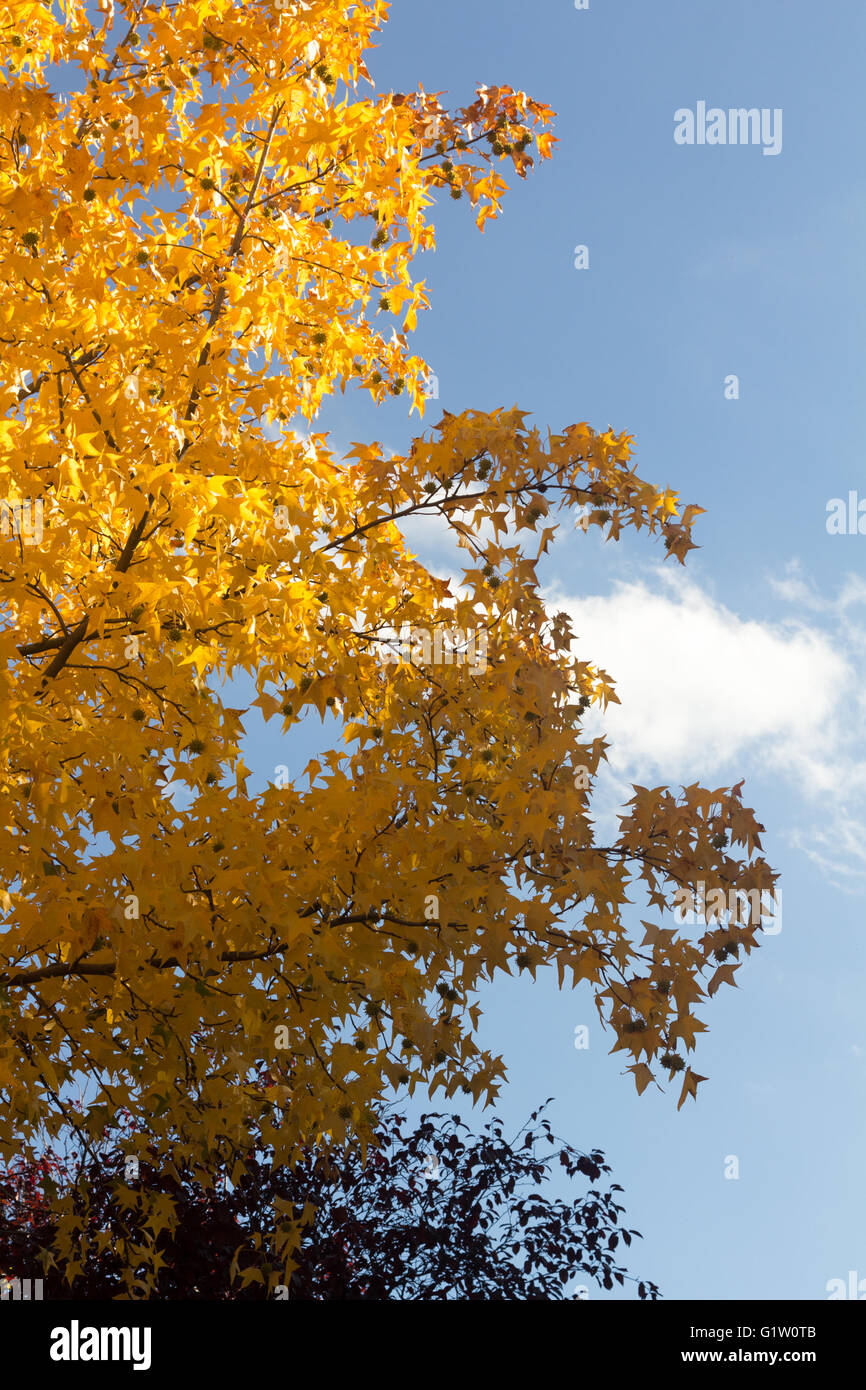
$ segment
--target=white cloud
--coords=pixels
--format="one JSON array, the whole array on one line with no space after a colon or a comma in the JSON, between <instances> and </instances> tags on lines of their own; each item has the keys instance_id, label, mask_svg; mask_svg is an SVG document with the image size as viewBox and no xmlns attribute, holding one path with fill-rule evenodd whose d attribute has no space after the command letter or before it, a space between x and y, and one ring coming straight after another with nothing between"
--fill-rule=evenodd
<instances>
[{"instance_id":1,"label":"white cloud","mask_svg":"<svg viewBox=\"0 0 866 1390\"><path fill-rule=\"evenodd\" d=\"M597 716L597 728L610 742L608 762L621 790L626 782L718 785L769 773L785 794L792 815L806 821L807 829L788 827L788 837L843 888L866 887L866 744L863 739L866 676L866 627L852 623L852 609L866 601L866 586L858 579L847 580L834 600L820 597L793 566L770 586L782 604L777 622L740 617L690 579L680 573L621 583L607 596L575 598L554 590L550 603L569 611L577 638L576 654L608 672L622 703Z\"/></svg>"},{"instance_id":2,"label":"white cloud","mask_svg":"<svg viewBox=\"0 0 866 1390\"><path fill-rule=\"evenodd\" d=\"M866 604L866 581L859 575L850 575L846 577L837 597L828 599L821 595L817 589L803 578L799 561L793 560L787 564L783 578L770 577L770 589L780 598L812 611L833 615L838 618L850 608L860 604Z\"/></svg>"}]
</instances>

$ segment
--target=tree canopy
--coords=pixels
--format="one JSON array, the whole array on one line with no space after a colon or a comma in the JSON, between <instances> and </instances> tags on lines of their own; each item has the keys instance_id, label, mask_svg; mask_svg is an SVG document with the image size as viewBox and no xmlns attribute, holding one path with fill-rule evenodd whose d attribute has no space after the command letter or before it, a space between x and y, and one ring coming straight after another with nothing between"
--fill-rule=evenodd
<instances>
[{"instance_id":1,"label":"tree canopy","mask_svg":"<svg viewBox=\"0 0 866 1390\"><path fill-rule=\"evenodd\" d=\"M15 1164L0 1179L0 1270L8 1277L27 1278L56 1243L55 1189L67 1185L82 1223L83 1266L71 1286L59 1270L46 1271L44 1297L52 1299L113 1299L125 1290L129 1251L141 1241L145 1214L118 1201L125 1185L141 1185L173 1202L174 1227L159 1234L155 1294L160 1300L241 1300L271 1297L319 1301L552 1300L590 1297L589 1279L607 1290L630 1281L641 1300L659 1297L656 1284L628 1274L617 1262L617 1251L641 1234L622 1225L617 1183L604 1192L594 1185L582 1199L551 1199L542 1188L560 1168L571 1181L597 1182L611 1171L600 1150L582 1153L554 1135L542 1105L511 1140L497 1118L476 1135L456 1116L427 1114L413 1128L393 1109L380 1116L375 1146L363 1151L360 1143L302 1150L294 1166L275 1169L254 1150L245 1156L245 1172L233 1187L225 1170L214 1172L215 1188L205 1191L190 1172L167 1173L153 1145L133 1175L127 1157L128 1123L99 1145L96 1159L81 1150ZM303 1225L289 1284L273 1286L272 1232L282 1211L300 1215L313 1209L316 1214Z\"/></svg>"},{"instance_id":2,"label":"tree canopy","mask_svg":"<svg viewBox=\"0 0 866 1390\"><path fill-rule=\"evenodd\" d=\"M640 1089L677 1072L681 1104L702 1080L687 1062L703 1024L694 1012L757 943L760 893L774 884L740 788L635 788L612 844L596 843L589 805L606 744L582 732L587 712L616 698L609 677L574 647L567 615L547 613L536 573L563 512L614 539L629 525L661 539L667 556L685 560L698 508L635 472L631 436L577 422L544 434L517 408L447 414L396 457L374 440L337 457L315 419L331 394L353 388L424 414L428 366L408 345L427 298L411 262L435 243L431 212L443 195L471 204L480 229L499 213L508 171L521 177L552 152L551 109L510 87L479 87L469 105L447 111L433 94L373 93L364 57L387 12L381 0L265 0L109 4L97 29L78 0L52 5L13 0L0 27L0 339L2 343L0 621L0 1157L33 1157L70 1129L87 1151L125 1109L140 1122L131 1142L202 1181L236 1152L238 1181L254 1128L278 1167L319 1138L365 1144L391 1089L495 1100L504 1066L478 1043L479 987L498 974L555 966L561 984L585 983ZM224 680L244 676L256 684L254 705L275 735L317 716L329 751L254 795L243 758L244 718ZM467 552L462 585L454 588L412 554L399 525L413 516L440 517ZM698 887L753 896L734 922L708 921L692 936L664 925L674 892ZM146 1267L173 1212L158 1194L131 1187L126 1200L147 1215L131 1267ZM58 1194L56 1260L75 1276L80 1216ZM299 1226L285 1221L277 1260L290 1273ZM624 909L638 896L654 919L635 932ZM77 1084L89 1087L82 1108L68 1099Z\"/></svg>"}]
</instances>

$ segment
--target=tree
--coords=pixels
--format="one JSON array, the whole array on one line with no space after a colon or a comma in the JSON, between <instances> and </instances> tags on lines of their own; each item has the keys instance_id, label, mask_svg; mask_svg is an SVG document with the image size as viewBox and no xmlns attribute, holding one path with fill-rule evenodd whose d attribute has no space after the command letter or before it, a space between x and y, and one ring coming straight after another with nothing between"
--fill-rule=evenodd
<instances>
[{"instance_id":1,"label":"tree","mask_svg":"<svg viewBox=\"0 0 866 1390\"><path fill-rule=\"evenodd\" d=\"M0 1158L36 1157L69 1129L87 1150L125 1108L169 1161L207 1178L257 1127L278 1167L319 1136L366 1141L390 1087L494 1100L504 1065L477 1045L478 987L498 973L555 966L561 983L586 981L641 1091L658 1075L682 1073L681 1104L702 1080L685 1061L703 1024L693 1010L757 943L761 893L775 882L740 790L635 788L613 844L595 842L589 805L606 744L581 732L587 708L616 699L608 675L574 653L567 616L545 612L535 573L564 509L616 540L625 525L648 530L682 563L699 509L636 475L629 436L575 424L544 438L519 409L449 414L398 458L367 442L338 459L313 423L327 396L349 386L423 410L428 366L407 347L426 293L410 273L414 254L435 244L427 210L445 193L475 205L479 227L499 212L506 166L521 176L552 151L551 110L512 88L480 87L472 104L449 113L427 93L367 95L364 54L385 15L381 0L347 6L340 0L180 0L170 5L123 0L94 31L79 0L57 6L15 2L0 33L4 82L0 87L3 384L0 393L2 527L0 912ZM250 794L241 749L248 706L233 707L220 680L245 676L256 684L255 708L280 732L317 713L332 747L296 780L282 767L263 794ZM730 920L706 920L697 939L652 922L637 941L622 909L637 889L660 914L700 884L738 904ZM425 514L444 520L468 552L459 592L409 554L398 523ZM127 1199L151 1217L132 1264L146 1265L172 1210L141 1189ZM78 1271L75 1211L57 1195L57 1257L73 1279ZM50 63L81 75L66 94L50 89ZM287 1225L277 1251L289 1273L296 1233ZM83 1112L69 1104L70 1087L88 1084Z\"/></svg>"},{"instance_id":2,"label":"tree","mask_svg":"<svg viewBox=\"0 0 866 1390\"><path fill-rule=\"evenodd\" d=\"M611 1169L598 1149L584 1155L554 1135L542 1105L511 1141L505 1137L501 1120L491 1120L477 1136L457 1116L425 1115L411 1132L398 1112L382 1115L374 1146L364 1154L358 1142L326 1151L305 1150L294 1167L276 1171L255 1152L247 1156L244 1172L235 1188L218 1172L213 1189L203 1189L189 1171L174 1176L160 1167L160 1156L154 1149L133 1179L172 1201L177 1218L173 1231L161 1233L155 1295L161 1299L259 1299L270 1296L312 1300L551 1300L575 1297L583 1277L610 1289L631 1279L640 1299L659 1297L655 1283L630 1277L616 1262L616 1249L641 1234L622 1226L617 1183L604 1193L594 1186L582 1200L551 1200L538 1190L557 1167L595 1183ZM0 1181L0 1267L9 1277L32 1278L56 1243L55 1214L47 1184L72 1183L81 1220L82 1268L72 1286L49 1265L44 1272L44 1298L110 1299L123 1293L127 1249L141 1238L142 1213L126 1211L117 1201L126 1162L123 1145L101 1144L98 1164L79 1151L74 1161L46 1155L30 1164L13 1164ZM256 1234L274 1228L276 1211L287 1211L299 1222L301 1238L290 1283L273 1290L270 1242Z\"/></svg>"}]
</instances>

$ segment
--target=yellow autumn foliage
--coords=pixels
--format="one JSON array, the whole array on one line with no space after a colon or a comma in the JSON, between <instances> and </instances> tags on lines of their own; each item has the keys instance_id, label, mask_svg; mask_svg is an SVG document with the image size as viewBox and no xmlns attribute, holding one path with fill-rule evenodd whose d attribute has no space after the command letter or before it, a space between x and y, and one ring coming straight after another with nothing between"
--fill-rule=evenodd
<instances>
[{"instance_id":1,"label":"yellow autumn foliage","mask_svg":"<svg viewBox=\"0 0 866 1390\"><path fill-rule=\"evenodd\" d=\"M597 845L588 806L605 744L581 732L588 707L616 699L609 677L575 652L567 617L545 611L535 569L570 509L615 540L624 526L645 529L682 561L698 509L636 475L630 437L578 423L544 435L518 409L446 415L398 458L367 442L338 458L314 421L337 389L398 396L423 415L428 366L408 345L427 294L411 263L435 242L429 212L443 195L469 200L480 228L499 211L507 180L552 152L551 110L509 87L479 89L471 105L449 112L425 92L374 94L363 58L388 8L378 0L183 0L108 4L95 28L78 0L55 6L11 0L0 33L0 496L5 506L0 548L0 1159L29 1153L71 1131L86 1148L127 1109L149 1142L205 1175L258 1124L278 1163L318 1136L368 1135L385 1088L427 1086L492 1102L504 1067L477 1044L478 987L497 974L554 965L562 983L587 982L640 1087L678 1068L702 1026L693 1014L721 946L754 946L758 919L691 938L656 924L635 941L623 910L639 898L663 915L682 885L768 890L774 877L759 855L759 829L736 789L635 789L614 844ZM252 795L241 751L250 706L233 706L225 677L254 681L256 708L277 733L320 716L329 748L299 778ZM400 523L436 515L467 550L465 583L456 591L411 554ZM400 628L483 634L485 660L426 663L393 647ZM58 1258L74 1270L77 1226L61 1198ZM151 1288L161 1256L138 1249L128 1288ZM87 1082L87 1105L74 1106L72 1086ZM123 1200L148 1207L148 1193L131 1188ZM683 1099L701 1079L684 1070Z\"/></svg>"}]
</instances>

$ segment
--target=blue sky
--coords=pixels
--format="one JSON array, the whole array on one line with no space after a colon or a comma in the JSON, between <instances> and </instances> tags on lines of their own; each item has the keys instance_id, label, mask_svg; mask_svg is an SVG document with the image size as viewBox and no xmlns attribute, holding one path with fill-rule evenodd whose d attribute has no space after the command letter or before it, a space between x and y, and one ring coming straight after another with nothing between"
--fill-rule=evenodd
<instances>
[{"instance_id":1,"label":"blue sky","mask_svg":"<svg viewBox=\"0 0 866 1390\"><path fill-rule=\"evenodd\" d=\"M397 0L370 69L379 90L425 88L455 106L469 102L478 82L522 89L557 110L555 155L507 197L503 216L479 235L465 205L443 200L436 210L438 249L416 263L432 297L413 344L438 374L440 397L429 411L518 405L554 431L578 420L635 434L639 472L707 508L684 572L641 534L612 545L564 528L544 572L554 605L573 611L581 658L599 661L616 680L623 705L604 721L613 763L601 819L630 782L724 785L746 778L746 798L766 827L765 852L782 876L783 926L739 972L740 986L709 1001L694 1067L710 1079L678 1114L675 1092L637 1094L599 1026L588 990L558 992L554 977L497 982L484 996L483 1041L504 1054L510 1076L498 1109L516 1128L543 1097L555 1096L554 1127L575 1145L603 1147L625 1192L628 1221L644 1233L628 1263L672 1298L826 1299L828 1279L866 1278L866 1222L862 1201L866 1035L863 1016L866 796L862 679L866 669L866 537L827 534L827 501L862 489L864 294L860 260L865 220L860 100L866 12L847 0L828 6L767 0L602 3L578 12L570 1L440 0L434 8ZM773 157L757 146L678 146L673 139L675 110L706 106L782 109L782 151ZM400 452L420 427L397 401L380 410L349 395L321 418L336 444L373 437ZM288 740L254 733L247 758L263 780L277 763L304 759L306 735ZM422 555L443 570L459 568L457 556L434 528L412 534ZM574 1049L574 1028L590 1025L590 1049ZM589 247L589 269L574 269L574 247ZM727 375L739 377L739 399L724 398ZM730 1155L739 1160L739 1179L723 1176Z\"/></svg>"}]
</instances>

